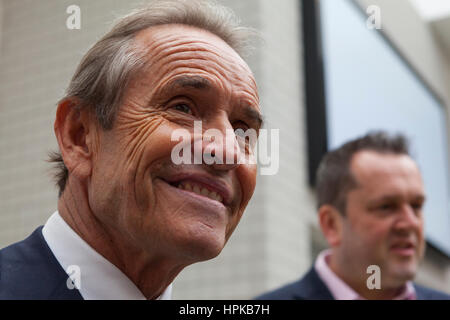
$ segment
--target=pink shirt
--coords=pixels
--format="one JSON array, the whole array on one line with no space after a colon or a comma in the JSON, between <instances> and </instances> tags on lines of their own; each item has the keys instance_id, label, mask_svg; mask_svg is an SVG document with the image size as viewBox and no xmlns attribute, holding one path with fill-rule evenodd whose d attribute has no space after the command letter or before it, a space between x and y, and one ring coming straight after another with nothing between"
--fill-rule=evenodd
<instances>
[{"instance_id":1,"label":"pink shirt","mask_svg":"<svg viewBox=\"0 0 450 320\"><path fill-rule=\"evenodd\" d=\"M331 249L328 249L321 252L317 258L314 266L315 270L318 274L321 279L330 291L333 296L336 300L366 300L362 297L335 274L328 265L329 257L331 254ZM408 281L405 286L401 293L392 300L416 300L416 295L414 287L411 281Z\"/></svg>"}]
</instances>

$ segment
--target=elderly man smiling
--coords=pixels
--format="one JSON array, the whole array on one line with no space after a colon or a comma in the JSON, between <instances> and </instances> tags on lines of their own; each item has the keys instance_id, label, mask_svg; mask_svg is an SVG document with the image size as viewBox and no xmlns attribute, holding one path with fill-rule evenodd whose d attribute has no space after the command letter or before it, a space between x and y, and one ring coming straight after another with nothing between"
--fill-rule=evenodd
<instances>
[{"instance_id":1,"label":"elderly man smiling","mask_svg":"<svg viewBox=\"0 0 450 320\"><path fill-rule=\"evenodd\" d=\"M251 32L239 26L230 12L224 8L201 1L156 1L146 8L133 13L123 19L86 54L76 72L63 99L59 102L54 127L61 154L52 158L59 164L58 182L60 193L57 211L29 237L0 251L0 299L170 299L171 284L180 271L188 265L216 257L220 253L239 221L254 191L257 166L237 161L244 154L252 153L252 149L236 137L234 145L203 139L202 133L192 135L192 140L201 141L200 148L205 149L216 143L223 148L222 154L237 160L230 163L173 164L170 152L178 142L171 139L172 131L182 128L194 133L194 121L202 121L202 131L213 128L225 133L227 129L259 130L261 122L257 89L252 73L239 53Z\"/></svg>"}]
</instances>

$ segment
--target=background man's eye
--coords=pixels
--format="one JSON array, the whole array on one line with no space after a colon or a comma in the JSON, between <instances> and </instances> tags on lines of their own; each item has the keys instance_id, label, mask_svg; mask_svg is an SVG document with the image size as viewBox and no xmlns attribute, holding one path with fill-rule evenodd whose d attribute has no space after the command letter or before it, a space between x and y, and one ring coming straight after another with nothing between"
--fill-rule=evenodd
<instances>
[{"instance_id":1,"label":"background man's eye","mask_svg":"<svg viewBox=\"0 0 450 320\"><path fill-rule=\"evenodd\" d=\"M379 207L382 210L393 210L395 207L395 205L391 204L384 204Z\"/></svg>"},{"instance_id":2,"label":"background man's eye","mask_svg":"<svg viewBox=\"0 0 450 320\"><path fill-rule=\"evenodd\" d=\"M192 110L187 104L181 103L174 106L175 111L176 110L187 114L192 114Z\"/></svg>"}]
</instances>

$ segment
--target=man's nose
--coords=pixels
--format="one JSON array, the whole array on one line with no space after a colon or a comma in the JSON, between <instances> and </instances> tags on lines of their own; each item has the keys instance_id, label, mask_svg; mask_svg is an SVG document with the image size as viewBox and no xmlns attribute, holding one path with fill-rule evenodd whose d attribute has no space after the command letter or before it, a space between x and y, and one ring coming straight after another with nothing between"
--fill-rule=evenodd
<instances>
[{"instance_id":1,"label":"man's nose","mask_svg":"<svg viewBox=\"0 0 450 320\"><path fill-rule=\"evenodd\" d=\"M400 231L409 231L417 228L421 226L422 219L421 214L421 213L417 211L409 204L403 204L400 209L400 213L397 219L395 224L395 228Z\"/></svg>"},{"instance_id":2,"label":"man's nose","mask_svg":"<svg viewBox=\"0 0 450 320\"><path fill-rule=\"evenodd\" d=\"M204 163L211 165L214 169L221 170L231 170L239 166L241 157L241 152L240 147L236 139L233 127L229 121L227 116L222 115L217 117L212 121L207 122L204 128L203 139L203 147Z\"/></svg>"}]
</instances>

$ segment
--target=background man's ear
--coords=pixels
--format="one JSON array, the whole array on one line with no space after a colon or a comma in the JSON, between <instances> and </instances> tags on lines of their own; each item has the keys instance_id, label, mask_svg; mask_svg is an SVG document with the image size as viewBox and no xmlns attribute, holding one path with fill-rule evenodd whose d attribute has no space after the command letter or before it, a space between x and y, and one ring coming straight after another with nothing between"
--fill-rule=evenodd
<instances>
[{"instance_id":1,"label":"background man's ear","mask_svg":"<svg viewBox=\"0 0 450 320\"><path fill-rule=\"evenodd\" d=\"M89 137L91 121L89 111L80 107L80 101L75 98L68 98L63 100L58 104L54 126L55 133L64 162L70 173L80 178L89 176L91 172L91 168L92 148L91 143L92 139Z\"/></svg>"},{"instance_id":2,"label":"background man's ear","mask_svg":"<svg viewBox=\"0 0 450 320\"><path fill-rule=\"evenodd\" d=\"M343 229L343 220L345 218L334 206L330 205L323 205L318 209L319 218L319 222L322 232L330 246L331 247L337 247L341 244Z\"/></svg>"}]
</instances>

